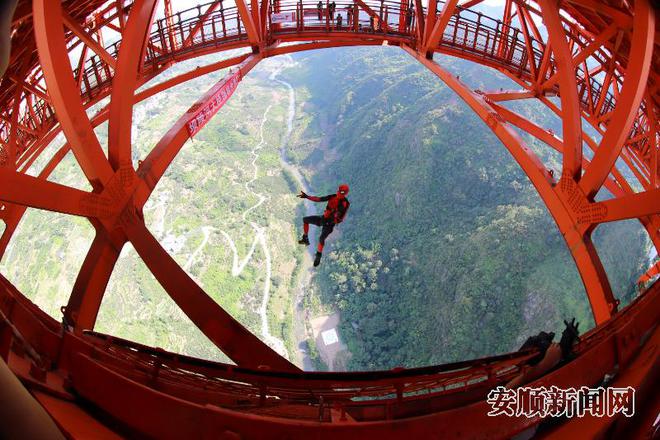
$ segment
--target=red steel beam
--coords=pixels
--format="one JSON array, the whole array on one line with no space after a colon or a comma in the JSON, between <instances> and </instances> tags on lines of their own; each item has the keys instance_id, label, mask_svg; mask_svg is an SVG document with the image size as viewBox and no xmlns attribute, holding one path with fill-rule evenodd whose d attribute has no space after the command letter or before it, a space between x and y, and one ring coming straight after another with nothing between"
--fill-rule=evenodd
<instances>
[{"instance_id":1,"label":"red steel beam","mask_svg":"<svg viewBox=\"0 0 660 440\"><path fill-rule=\"evenodd\" d=\"M184 82L205 74L243 62L249 55L245 54L240 56L197 68L158 84L135 95L135 103L139 102L162 91ZM0 240L0 260L17 226L25 211L25 207L15 204L12 209L11 221L7 222L7 226ZM70 149L67 143L55 155L38 176L45 180L64 157ZM93 315L88 313L78 319L80 323L80 329L92 329L95 321L98 310ZM92 121L92 125L96 127L108 119L107 107L103 110L99 111ZM77 281L72 294L82 295L88 289L93 292L95 287L84 284L77 285ZM21 172L26 172L36 158L36 153L25 163ZM56 133L51 131L43 144L43 148L53 139ZM89 294L91 298L102 298L102 293ZM76 311L83 306L75 306L69 305L70 311ZM90 265L97 270L95 264L100 264L94 256L93 259L96 263ZM97 278L86 275L83 279L88 280ZM78 322L70 316L69 316L69 322ZM108 271L104 269L100 272L104 274ZM89 310L92 306L85 306ZM105 253L111 250L106 248ZM82 302L82 298L76 301Z\"/></svg>"},{"instance_id":2,"label":"red steel beam","mask_svg":"<svg viewBox=\"0 0 660 440\"><path fill-rule=\"evenodd\" d=\"M7 209L8 211L5 220L6 227L0 239L0 260L1 260L12 237L27 208L26 206L12 204ZM63 145L53 156L37 177L45 181L70 150L69 145Z\"/></svg>"},{"instance_id":3,"label":"red steel beam","mask_svg":"<svg viewBox=\"0 0 660 440\"><path fill-rule=\"evenodd\" d=\"M271 11L270 8L271 2L268 0L261 0L261 5L259 6L260 16L260 29L261 35L263 35L265 40L267 33L268 29L267 28ZM279 7L279 3L280 2L276 1L278 9Z\"/></svg>"},{"instance_id":4,"label":"red steel beam","mask_svg":"<svg viewBox=\"0 0 660 440\"><path fill-rule=\"evenodd\" d=\"M587 98L588 102L586 111L589 113L593 113L594 103L594 99L592 91L592 86L593 88L591 77L591 73L588 68L586 60L582 63L582 67L584 71L584 78L585 86L587 90Z\"/></svg>"},{"instance_id":5,"label":"red steel beam","mask_svg":"<svg viewBox=\"0 0 660 440\"><path fill-rule=\"evenodd\" d=\"M0 168L0 200L24 206L79 216L90 217L104 217L111 214L110 201L96 194L87 192L17 172L4 168Z\"/></svg>"},{"instance_id":6,"label":"red steel beam","mask_svg":"<svg viewBox=\"0 0 660 440\"><path fill-rule=\"evenodd\" d=\"M261 16L259 8L259 0L250 0L250 11L252 18L254 24L259 36L259 40L262 41L264 40L263 28L261 25Z\"/></svg>"},{"instance_id":7,"label":"red steel beam","mask_svg":"<svg viewBox=\"0 0 660 440\"><path fill-rule=\"evenodd\" d=\"M425 45L425 52L433 49L437 47L441 40L444 32L457 5L458 0L447 0L444 4L439 17L435 22Z\"/></svg>"},{"instance_id":8,"label":"red steel beam","mask_svg":"<svg viewBox=\"0 0 660 440\"><path fill-rule=\"evenodd\" d=\"M115 0L115 4L116 14L119 26L118 28L118 32L121 33L125 25L125 20L123 6L124 0Z\"/></svg>"},{"instance_id":9,"label":"red steel beam","mask_svg":"<svg viewBox=\"0 0 660 440\"><path fill-rule=\"evenodd\" d=\"M546 51L544 52L548 53L550 52ZM468 56L468 58L469 58L469 57Z\"/></svg>"},{"instance_id":10,"label":"red steel beam","mask_svg":"<svg viewBox=\"0 0 660 440\"><path fill-rule=\"evenodd\" d=\"M78 274L66 307L64 311L64 319L67 324L72 325L78 333L94 327L106 288L125 241L125 239L113 237L100 225L96 225L96 235L85 258Z\"/></svg>"},{"instance_id":11,"label":"red steel beam","mask_svg":"<svg viewBox=\"0 0 660 440\"><path fill-rule=\"evenodd\" d=\"M259 31L253 20L251 12L248 8L244 0L235 0L236 5L238 9L241 21L247 33L249 42L254 46L258 46L261 41L261 36Z\"/></svg>"},{"instance_id":12,"label":"red steel beam","mask_svg":"<svg viewBox=\"0 0 660 440\"><path fill-rule=\"evenodd\" d=\"M70 16L66 11L62 11L62 16L64 24L88 47L92 49L97 55L111 67L114 69L117 61L89 34L73 19Z\"/></svg>"},{"instance_id":13,"label":"red steel beam","mask_svg":"<svg viewBox=\"0 0 660 440\"><path fill-rule=\"evenodd\" d=\"M614 111L598 149L589 168L587 168L580 182L580 186L583 192L590 198L596 194L619 156L629 134L645 91L652 57L654 44L653 37L655 30L655 15L652 11L648 0L636 0L635 5L634 24L629 59L624 78L623 88L617 100Z\"/></svg>"},{"instance_id":14,"label":"red steel beam","mask_svg":"<svg viewBox=\"0 0 660 440\"><path fill-rule=\"evenodd\" d=\"M140 221L137 220L124 227L131 242L147 266L168 293L205 335L233 360L242 366L268 365L272 368L288 371L298 370L295 366L277 354L236 321L206 294L165 251ZM214 96L219 88L223 86L224 81L220 81L212 88L178 120L147 157L138 170L138 174L146 184L136 202L141 207L165 171L188 138L187 124L192 114ZM261 55L255 54L247 58L239 67L243 75L249 72L261 58Z\"/></svg>"},{"instance_id":15,"label":"red steel beam","mask_svg":"<svg viewBox=\"0 0 660 440\"><path fill-rule=\"evenodd\" d=\"M425 32L423 42L423 47L428 47L429 43L429 38L432 32L436 22L437 18L437 0L427 0L427 11L426 22L424 26Z\"/></svg>"},{"instance_id":16,"label":"red steel beam","mask_svg":"<svg viewBox=\"0 0 660 440\"><path fill-rule=\"evenodd\" d=\"M383 438L399 439L404 434L412 438L433 438L440 428L445 438L507 438L541 422L541 417L510 417L507 423L487 415L490 408L485 398L446 409L410 414L401 418L391 418L400 401L380 398L376 401L386 408L371 422L355 423L349 420L343 422L335 412L330 421L304 420L289 412L289 417L264 417L258 409L255 413L205 404L209 398L192 398L190 390L181 398L168 385L168 366L173 364L174 373L180 364L183 377L189 378L187 365L171 361L171 354L132 345L131 349L142 350L143 358L122 359L129 350L110 340L100 340L93 345L90 338L80 339L65 333L63 357L69 360L67 367L72 388L83 397L145 436L160 438L176 433L178 437L212 437L218 432L231 432L231 437L262 438L265 433L294 438L344 439ZM531 387L552 384L563 390L597 382L603 374L618 365L621 371L612 383L613 387L634 386L641 402L652 401L654 356L653 348L660 342L660 331L656 328L654 312L658 305L658 291L652 287L647 291L609 325L594 330L583 336L572 361L527 384ZM211 364L205 377L223 379L223 372L229 373L229 379L258 385L264 383L264 394L269 392L271 382L278 390L273 393L279 397L283 388L288 392L291 383L298 385L295 389L307 387L321 391L314 395L311 391L307 400L315 409L323 409L317 396L341 387L351 387L360 373L348 373L330 378L319 379L303 373L271 378L250 370L237 374L234 369L225 365ZM587 420L592 438L616 430L624 433L626 418L620 414L619 418L603 417ZM579 426L585 423L582 417L558 426L568 430L561 439L579 437ZM341 408L358 408L359 404L337 402ZM109 396L132 396L127 401ZM410 376L413 382L421 379L417 376ZM409 402L416 397L402 397ZM359 393L352 390L348 398ZM142 372L134 372L138 364ZM498 364L491 371L506 365ZM246 394L234 391L233 396ZM176 381L175 386L187 386ZM163 419L163 413L173 417ZM430 402L423 401L425 409Z\"/></svg>"},{"instance_id":17,"label":"red steel beam","mask_svg":"<svg viewBox=\"0 0 660 440\"><path fill-rule=\"evenodd\" d=\"M615 179L615 183L608 177L605 182L606 188L613 194L618 197L627 194L633 194L634 191L620 171L613 165L611 172ZM655 217L651 218L641 217L639 220L647 231L651 240L658 249L660 249L660 238L659 229L656 225ZM623 160L631 169L644 188L646 188L644 178L630 161L627 155L623 155ZM541 95L539 99L557 115L561 115L561 111L550 101ZM583 138L586 142L589 148L594 152L598 149L598 144L589 136L583 133ZM501 111L503 117L507 118L506 112L512 114L514 113L502 107L492 104L494 107L498 107ZM589 165L589 161L585 160L585 165ZM525 123L529 124L529 120ZM552 143L547 143L552 146Z\"/></svg>"},{"instance_id":18,"label":"red steel beam","mask_svg":"<svg viewBox=\"0 0 660 440\"><path fill-rule=\"evenodd\" d=\"M275 371L300 371L297 367L276 353L252 333L244 327L222 308L201 288L190 277L162 247L141 220L137 219L124 223L124 228L135 249L157 280L181 309L209 339L238 365L249 368L258 368L266 366Z\"/></svg>"},{"instance_id":19,"label":"red steel beam","mask_svg":"<svg viewBox=\"0 0 660 440\"><path fill-rule=\"evenodd\" d=\"M648 180L645 171L647 170L642 170L638 167L638 163L630 157L630 155L623 149L620 156L624 163L628 166L639 183L645 190L650 188L650 183Z\"/></svg>"},{"instance_id":20,"label":"red steel beam","mask_svg":"<svg viewBox=\"0 0 660 440\"><path fill-rule=\"evenodd\" d=\"M308 47L304 47L307 49L311 48L313 46L311 45L306 46ZM328 44L331 45L335 43L325 43L327 46ZM155 90L152 90L155 94L156 90L157 89L153 89ZM424 24L421 21L420 20L420 25ZM541 76L541 73L539 73L539 76ZM353 44L357 44L355 43L350 43ZM345 43L343 44L347 44L349 43ZM547 59L549 60L549 56ZM545 51L548 52L548 50ZM275 53L274 50L273 53ZM301 49L296 49L299 50ZM147 95L142 95L145 96ZM546 64L548 64L547 62ZM585 162L586 164L586 161Z\"/></svg>"},{"instance_id":21,"label":"red steel beam","mask_svg":"<svg viewBox=\"0 0 660 440\"><path fill-rule=\"evenodd\" d=\"M18 85L13 95L14 97L13 104L11 110L11 119L7 121L10 125L9 137L5 149L7 156L5 167L12 169L12 170L16 168L17 157L18 129L18 122L21 99L23 92L23 87Z\"/></svg>"},{"instance_id":22,"label":"red steel beam","mask_svg":"<svg viewBox=\"0 0 660 440\"><path fill-rule=\"evenodd\" d=\"M648 269L644 274L640 276L637 282L638 284L643 283L645 283L649 281L654 277L660 275L660 260L659 260Z\"/></svg>"},{"instance_id":23,"label":"red steel beam","mask_svg":"<svg viewBox=\"0 0 660 440\"><path fill-rule=\"evenodd\" d=\"M22 79L14 77L13 75L10 75L9 78L13 83L19 84L27 91L39 97L46 102L50 102L50 98L45 92L41 90L35 85L29 83Z\"/></svg>"},{"instance_id":24,"label":"red steel beam","mask_svg":"<svg viewBox=\"0 0 660 440\"><path fill-rule=\"evenodd\" d=\"M505 0L504 8L503 10L502 25L500 31L500 37L498 46L497 51L497 56L500 58L504 58L504 54L508 43L506 36L510 35L511 31L511 20L512 0Z\"/></svg>"},{"instance_id":25,"label":"red steel beam","mask_svg":"<svg viewBox=\"0 0 660 440\"><path fill-rule=\"evenodd\" d=\"M529 90L520 90L516 91L510 91L488 92L484 92L484 95L494 102L508 101L512 100L527 99L536 97L536 92Z\"/></svg>"},{"instance_id":26,"label":"red steel beam","mask_svg":"<svg viewBox=\"0 0 660 440\"><path fill-rule=\"evenodd\" d=\"M645 189L650 189L650 171L647 167L642 158L636 154L628 147L624 144L621 151L621 157L625 159L625 158L629 158L634 165L642 174L644 178L644 182L640 182Z\"/></svg>"},{"instance_id":27,"label":"red steel beam","mask_svg":"<svg viewBox=\"0 0 660 440\"><path fill-rule=\"evenodd\" d=\"M551 62L552 46L549 40L545 45L543 55L537 72L537 76L534 80L536 87L540 89L542 83L545 79L549 70L550 70Z\"/></svg>"},{"instance_id":28,"label":"red steel beam","mask_svg":"<svg viewBox=\"0 0 660 440\"><path fill-rule=\"evenodd\" d=\"M310 50L314 50L328 48L354 46L365 46L382 45L382 41L374 40L362 42L335 40L330 41L317 41L310 43L305 43L286 46L272 46L264 49L264 55L269 57L279 55L300 52Z\"/></svg>"},{"instance_id":29,"label":"red steel beam","mask_svg":"<svg viewBox=\"0 0 660 440\"><path fill-rule=\"evenodd\" d=\"M26 98L26 102L28 110L34 124L37 129L41 128L42 123L41 119L37 115L34 106L34 95L28 94ZM35 131L35 136L39 136L42 134Z\"/></svg>"},{"instance_id":30,"label":"red steel beam","mask_svg":"<svg viewBox=\"0 0 660 440\"><path fill-rule=\"evenodd\" d=\"M109 279L126 239L120 232L110 233L103 225L95 224L97 232L96 237L85 259L74 285L71 297L65 311L65 317L67 322L73 325L78 332L88 329L93 329ZM136 102L186 80L236 63L247 58L247 56L240 56L197 69L155 86L133 97ZM142 191L142 197L137 205L141 207L155 185L185 142L188 138L185 124L189 117L187 113L181 118L183 122L181 134L185 134L185 138L181 137L177 138L183 141L179 144L170 144L163 150L162 154L168 154L169 159L167 163L157 162L161 164L160 174L155 180L152 187ZM253 55L242 67L246 73L255 65L260 56ZM216 91L217 87L213 87L197 104L203 105ZM142 166L148 168L156 156L149 155ZM100 123L104 118L98 117L94 123ZM159 151L157 146L153 151ZM98 115L103 116L104 112ZM169 139L166 134L165 139Z\"/></svg>"},{"instance_id":31,"label":"red steel beam","mask_svg":"<svg viewBox=\"0 0 660 440\"><path fill-rule=\"evenodd\" d=\"M600 47L607 46L609 41L619 32L629 31L626 29L619 28L613 23L608 26L598 35L594 39L590 41L588 45L578 53L574 59L574 65L578 65L587 60L587 58L599 49Z\"/></svg>"},{"instance_id":32,"label":"red steel beam","mask_svg":"<svg viewBox=\"0 0 660 440\"><path fill-rule=\"evenodd\" d=\"M93 327L107 283L124 241L110 241L102 225L96 224L97 236L87 256L76 281L65 315L68 321L75 324L77 330ZM128 149L128 158L130 162L130 135L132 107L134 98L133 93L136 83L144 49L143 43L147 37L155 6L154 0L135 3L131 11L131 18L124 34L124 40L117 65L117 73L114 79L113 98L110 105L111 125L120 118L120 121L113 126L128 127L128 140L124 147ZM126 157L117 153L117 140L110 137L110 151L119 168ZM117 132L110 129L111 134ZM120 134L124 133L120 127Z\"/></svg>"},{"instance_id":33,"label":"red steel beam","mask_svg":"<svg viewBox=\"0 0 660 440\"><path fill-rule=\"evenodd\" d=\"M135 95L134 104L165 90L192 79L212 72L221 69L241 63L250 55L245 54L239 56L196 68L155 85ZM37 157L38 153L41 153L55 137L60 132L56 129L52 129L42 140L39 144L35 144L36 151L28 157L24 156L19 160L18 165L22 167L21 172L26 172ZM91 122L94 128L107 120L109 115L108 106L98 111Z\"/></svg>"},{"instance_id":34,"label":"red steel beam","mask_svg":"<svg viewBox=\"0 0 660 440\"><path fill-rule=\"evenodd\" d=\"M615 70L614 63L614 59L612 59L609 66L607 68L605 77L603 81L600 95L596 103L594 111L594 115L598 117L601 113L602 108L606 97L612 83L617 81L614 76Z\"/></svg>"},{"instance_id":35,"label":"red steel beam","mask_svg":"<svg viewBox=\"0 0 660 440\"><path fill-rule=\"evenodd\" d=\"M561 111L553 102L549 100L543 95L540 95L536 97L554 113L560 117L561 117ZM598 145L591 137L587 135L583 131L582 135L584 140L592 151L593 152L597 151ZM612 168L612 173L617 179L618 184L624 188L624 185L628 186L626 179L621 175L615 167ZM632 192L632 189L626 190L628 192Z\"/></svg>"},{"instance_id":36,"label":"red steel beam","mask_svg":"<svg viewBox=\"0 0 660 440\"><path fill-rule=\"evenodd\" d=\"M632 25L631 17L622 11L614 7L609 6L602 1L594 0L564 0L570 3L585 7L593 11L604 15L616 22L619 27L628 28Z\"/></svg>"},{"instance_id":37,"label":"red steel beam","mask_svg":"<svg viewBox=\"0 0 660 440\"><path fill-rule=\"evenodd\" d=\"M409 6L408 0L400 0L399 11L398 31L402 33L406 31L406 15L408 12L408 4Z\"/></svg>"},{"instance_id":38,"label":"red steel beam","mask_svg":"<svg viewBox=\"0 0 660 440\"><path fill-rule=\"evenodd\" d=\"M421 0L415 0L415 32L417 39L419 45L423 44L423 41L425 33L424 25L425 23L425 19L423 10L423 6Z\"/></svg>"},{"instance_id":39,"label":"red steel beam","mask_svg":"<svg viewBox=\"0 0 660 440\"><path fill-rule=\"evenodd\" d=\"M33 13L35 37L42 69L56 115L68 140L80 166L95 190L102 189L103 183L110 179L113 172L93 131L80 99L80 94L72 74L68 53L65 42L60 3L47 0L33 0Z\"/></svg>"},{"instance_id":40,"label":"red steel beam","mask_svg":"<svg viewBox=\"0 0 660 440\"><path fill-rule=\"evenodd\" d=\"M371 17L373 17L376 19L380 20L380 18L379 14L374 11L371 7L362 0L355 0L355 3ZM390 30L388 24L383 20L378 22L381 27L387 32ZM359 15L359 10L358 13Z\"/></svg>"},{"instance_id":41,"label":"red steel beam","mask_svg":"<svg viewBox=\"0 0 660 440\"><path fill-rule=\"evenodd\" d=\"M544 38L541 35L531 15L530 10L524 7L519 7L519 3L516 3L517 9L519 13L521 13L527 23L530 27L532 31L534 38L540 42L544 42Z\"/></svg>"},{"instance_id":42,"label":"red steel beam","mask_svg":"<svg viewBox=\"0 0 660 440\"><path fill-rule=\"evenodd\" d=\"M562 231L563 234L566 230L567 241L572 253L576 259L580 273L584 281L586 269L586 276L593 278L594 274L597 279L603 275L597 272L599 272L597 255L595 255L595 250L591 244L589 236L580 236L580 232L571 231L570 228L572 220L569 214L571 213L562 212L561 202L560 200L559 206L554 213L551 208L552 216L567 214L568 219L566 224L569 228ZM505 143L510 150L516 151L521 157L521 159L515 159L527 163L534 162L533 154L525 160L525 156L530 154L524 150L524 144L515 144L516 138L511 136L510 129L500 122L495 114L489 113L488 106L483 106L486 108L481 113L477 112L480 116L498 135L502 139L508 139L514 143L509 144ZM482 105L474 95L471 95L466 92L465 94L460 96L469 103L472 102L475 106ZM102 390L96 390L99 396L107 396L117 391L110 388ZM590 359L593 362L602 362L605 352L601 349L599 352L599 356L591 356ZM540 182L543 187L543 179L547 179L548 176L543 175L541 170L536 170L536 174L532 173L538 180L539 176L541 172ZM597 296L592 299L592 292L588 289L587 289L592 306L593 309L594 305L594 301L600 301ZM613 311L612 310L610 298L605 295L605 307L609 306L609 312ZM86 388L88 391L96 386L96 384L92 382L87 383ZM597 313L600 313L603 317L605 313L597 312L594 307L594 314L598 323L599 317ZM651 194L643 193L638 196L630 196L633 197L651 197ZM456 87L460 88L461 84L455 80L451 83ZM586 251L575 250L574 247L585 247ZM625 86L618 97L620 100L625 92ZM580 370L579 372L584 375L586 370ZM444 75L448 80L452 80L450 76ZM530 424L533 423L528 420L524 423ZM633 161L637 159L633 154L632 159ZM614 167L611 170L614 174L616 170ZM593 265L592 269L589 268L589 264ZM444 79L439 73L435 73L439 76ZM387 431L383 431L382 434L385 435ZM618 203L622 203L623 199L617 202ZM587 165L588 163L585 159L584 163ZM76 377L80 380L80 374ZM584 261L578 261L578 259L586 260ZM591 275L589 274L588 270L591 270ZM572 226L575 227L575 223L573 222ZM614 114L613 116L609 119L614 119ZM161 247L160 252L164 252ZM589 263L588 259L591 259L591 263ZM437 425L433 427L437 430ZM643 164L639 165L644 168ZM541 72L538 76L542 76ZM529 179L533 179L531 175ZM626 203L630 203L629 199ZM639 204L639 200L637 200L637 204ZM99 310L97 306L95 310ZM151 397L157 398L157 396L153 396ZM224 416L220 420L224 420ZM521 429L524 425L520 425ZM313 429L317 429L316 425ZM311 46L306 47L311 49ZM417 55L422 56L422 53ZM585 285L588 283L585 280ZM612 343L607 346L612 346ZM654 175L650 177L653 179ZM616 208L615 210L611 212L616 212ZM562 228L560 224L560 231ZM621 352L617 355L620 356ZM593 373L592 376L596 377ZM565 207L563 211L566 211ZM592 363L587 365L593 365ZM143 223L141 226L144 227Z\"/></svg>"},{"instance_id":43,"label":"red steel beam","mask_svg":"<svg viewBox=\"0 0 660 440\"><path fill-rule=\"evenodd\" d=\"M85 45L82 49L79 60L78 67L78 74L76 79L77 89L81 89L82 80L84 75L85 71L84 67L87 55L88 48L89 47Z\"/></svg>"},{"instance_id":44,"label":"red steel beam","mask_svg":"<svg viewBox=\"0 0 660 440\"><path fill-rule=\"evenodd\" d=\"M650 179L651 187L654 188L658 187L658 183L657 179L658 173L658 156L657 133L656 129L657 123L654 106L649 105L652 101L650 95L647 98L647 108L649 128L648 146L650 151Z\"/></svg>"},{"instance_id":45,"label":"red steel beam","mask_svg":"<svg viewBox=\"0 0 660 440\"><path fill-rule=\"evenodd\" d=\"M619 30L613 23L593 40L573 58L573 66L576 67L585 61L591 55L613 37ZM559 79L559 70L547 80L543 84L541 88L545 90L552 89Z\"/></svg>"},{"instance_id":46,"label":"red steel beam","mask_svg":"<svg viewBox=\"0 0 660 440\"><path fill-rule=\"evenodd\" d=\"M491 103L490 105L508 122L548 145L557 151L563 154L563 141L555 135L547 130L535 124L524 117L504 107ZM606 188L613 194L617 196L625 194L625 191L619 186L617 182L608 177L605 183ZM584 158L585 164L589 164L588 160Z\"/></svg>"},{"instance_id":47,"label":"red steel beam","mask_svg":"<svg viewBox=\"0 0 660 440\"><path fill-rule=\"evenodd\" d=\"M593 203L593 208L604 208L606 215L598 219L597 223L616 221L628 219L645 217L653 215L660 214L660 189L655 189L629 195L606 200L601 202Z\"/></svg>"},{"instance_id":48,"label":"red steel beam","mask_svg":"<svg viewBox=\"0 0 660 440\"><path fill-rule=\"evenodd\" d=\"M541 128L524 117L506 108L491 102L491 106L507 121L530 134L553 148L559 152L563 153L563 143L561 139L550 133L545 129ZM614 195L619 196L632 193L634 192L628 184L622 174L613 166L612 171L615 181L608 176L605 182L606 188ZM583 137L589 147L593 151L597 151L598 145L590 137L583 133ZM552 109L556 113L560 114L559 110L553 107L551 102L541 96L541 101ZM484 93L485 96L491 99L491 94ZM589 161L584 159L585 165L589 165ZM504 92L505 97L509 92ZM649 234L653 237L650 230ZM498 97L496 92L495 97Z\"/></svg>"},{"instance_id":49,"label":"red steel beam","mask_svg":"<svg viewBox=\"0 0 660 440\"><path fill-rule=\"evenodd\" d=\"M171 0L164 0L164 13L167 25L168 30L167 34L169 38L170 47L170 51L173 52L178 49L178 44L175 36L176 32L174 26L173 17L173 13L171 5Z\"/></svg>"},{"instance_id":50,"label":"red steel beam","mask_svg":"<svg viewBox=\"0 0 660 440\"><path fill-rule=\"evenodd\" d=\"M516 11L517 11L521 29L523 33L527 55L528 60L528 64L532 78L537 78L537 69L536 62L533 50L532 43L526 19L526 15L522 13L525 7L521 7L517 2L516 5Z\"/></svg>"},{"instance_id":51,"label":"red steel beam","mask_svg":"<svg viewBox=\"0 0 660 440\"><path fill-rule=\"evenodd\" d=\"M562 174L578 182L582 173L582 134L581 115L577 91L576 72L566 38L557 3L552 0L539 0L538 2L542 10L544 20L548 33L548 40L552 45L555 61L559 75L561 105L563 124L563 139L565 144L564 149Z\"/></svg>"},{"instance_id":52,"label":"red steel beam","mask_svg":"<svg viewBox=\"0 0 660 440\"><path fill-rule=\"evenodd\" d=\"M186 47L190 45L194 38L202 29L208 18L221 4L220 0L215 2L211 3L199 19L195 25L190 31L183 43L183 47Z\"/></svg>"},{"instance_id":53,"label":"red steel beam","mask_svg":"<svg viewBox=\"0 0 660 440\"><path fill-rule=\"evenodd\" d=\"M131 8L124 32L118 56L117 65L113 82L109 112L108 139L108 158L113 169L117 170L124 166L131 166L131 141L134 94L138 82L139 72L144 55L145 42L149 39L150 30L158 0L136 0Z\"/></svg>"},{"instance_id":54,"label":"red steel beam","mask_svg":"<svg viewBox=\"0 0 660 440\"><path fill-rule=\"evenodd\" d=\"M66 321L73 325L77 332L94 328L103 297L111 275L126 239L120 235L115 234L111 235L97 224L97 231L96 236L79 272L66 308L64 314ZM182 82L204 74L236 63L248 56L242 56L196 69L157 85L135 96L135 103ZM97 118L99 123L105 118Z\"/></svg>"}]
</instances>

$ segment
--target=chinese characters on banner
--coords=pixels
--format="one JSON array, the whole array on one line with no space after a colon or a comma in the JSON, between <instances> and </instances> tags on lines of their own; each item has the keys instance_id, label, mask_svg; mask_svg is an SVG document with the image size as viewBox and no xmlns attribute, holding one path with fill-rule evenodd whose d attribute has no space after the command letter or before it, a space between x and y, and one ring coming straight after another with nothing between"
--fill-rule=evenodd
<instances>
[{"instance_id":1,"label":"chinese characters on banner","mask_svg":"<svg viewBox=\"0 0 660 440\"><path fill-rule=\"evenodd\" d=\"M283 12L281 13L275 13L271 14L271 23L275 24L289 22L294 22L295 20L295 12Z\"/></svg>"},{"instance_id":2,"label":"chinese characters on banner","mask_svg":"<svg viewBox=\"0 0 660 440\"><path fill-rule=\"evenodd\" d=\"M187 123L188 136L192 137L201 130L204 126L226 102L236 89L243 76L239 68L235 73L231 74L220 86L210 99L206 103L196 110Z\"/></svg>"},{"instance_id":3,"label":"chinese characters on banner","mask_svg":"<svg viewBox=\"0 0 660 440\"><path fill-rule=\"evenodd\" d=\"M624 388L602 387L594 388L582 387L577 390L575 388L561 389L555 386L549 388L541 387L535 388L521 387L514 390L499 386L488 393L487 402L492 408L488 413L489 416L525 416L530 418L551 416L552 417L582 417L586 415L597 417L612 417L620 413L628 417L632 417L635 411L634 402L635 389L631 387Z\"/></svg>"}]
</instances>

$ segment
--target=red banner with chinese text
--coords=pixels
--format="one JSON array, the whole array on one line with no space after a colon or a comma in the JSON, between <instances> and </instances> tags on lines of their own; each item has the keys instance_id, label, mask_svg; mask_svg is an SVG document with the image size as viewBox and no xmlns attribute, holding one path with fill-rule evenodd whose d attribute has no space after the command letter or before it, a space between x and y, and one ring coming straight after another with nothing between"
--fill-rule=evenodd
<instances>
[{"instance_id":1,"label":"red banner with chinese text","mask_svg":"<svg viewBox=\"0 0 660 440\"><path fill-rule=\"evenodd\" d=\"M236 72L228 76L219 86L217 91L212 95L210 99L194 111L187 123L187 130L190 137L192 137L201 130L204 126L219 110L231 96L236 89L242 77L241 71L239 68Z\"/></svg>"}]
</instances>

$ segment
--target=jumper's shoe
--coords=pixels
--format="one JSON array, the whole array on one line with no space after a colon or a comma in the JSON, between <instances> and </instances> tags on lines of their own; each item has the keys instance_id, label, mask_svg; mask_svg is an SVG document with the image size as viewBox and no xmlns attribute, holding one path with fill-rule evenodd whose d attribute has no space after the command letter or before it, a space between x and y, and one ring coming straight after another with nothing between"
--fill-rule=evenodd
<instances>
[{"instance_id":1,"label":"jumper's shoe","mask_svg":"<svg viewBox=\"0 0 660 440\"><path fill-rule=\"evenodd\" d=\"M321 252L317 252L315 257L313 265L316 267L317 266L320 264L321 256L322 258L322 254Z\"/></svg>"},{"instance_id":2,"label":"jumper's shoe","mask_svg":"<svg viewBox=\"0 0 660 440\"><path fill-rule=\"evenodd\" d=\"M300 244L307 245L311 244L310 243L307 235L303 235L301 239L297 242Z\"/></svg>"}]
</instances>

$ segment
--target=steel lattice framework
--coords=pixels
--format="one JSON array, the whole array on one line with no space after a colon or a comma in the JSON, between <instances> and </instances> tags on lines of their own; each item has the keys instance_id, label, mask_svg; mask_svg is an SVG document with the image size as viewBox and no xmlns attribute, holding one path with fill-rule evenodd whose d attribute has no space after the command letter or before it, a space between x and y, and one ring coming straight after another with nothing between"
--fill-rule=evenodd
<instances>
[{"instance_id":1,"label":"steel lattice framework","mask_svg":"<svg viewBox=\"0 0 660 440\"><path fill-rule=\"evenodd\" d=\"M109 416L127 432L162 437L224 435L228 438L260 438L264 435L363 438L366 434L387 438L408 435L429 438L441 432L448 437L506 437L541 421L514 417L505 424L486 416L485 392L521 372L534 353L518 353L436 367L375 373L304 373L265 344L216 304L163 248L145 225L142 208L189 136L189 123L199 109L211 104L228 79L216 83L167 132L135 170L131 158L132 109L136 103L187 80L233 65L244 76L264 57L329 47L388 44L401 47L457 93L497 136L529 178L558 225L583 280L597 326L580 342L577 359L544 377L542 382L572 387L593 383L618 367L617 382L638 386L641 399L656 385L660 285L654 284L621 312L590 236L600 223L637 218L660 250L660 191L658 187L658 141L660 49L655 10L649 0L506 0L500 16L490 17L471 9L483 0L429 0L425 7L420 0L354 0L337 2L337 10L351 10L353 19L340 26L326 13L319 19L315 0L238 0L230 6L215 0L184 11L173 11L169 1L145 0L20 0L13 18L9 67L0 84L0 217L6 226L0 241L1 258L28 206L88 218L97 232L63 311L63 324L49 318L2 277L0 285L0 354L61 426L74 437L92 425L100 433L111 433L90 408ZM238 366L211 363L164 352L92 332L106 286L123 246L129 241L161 285L192 322ZM500 71L520 86L516 91L474 91L432 59L436 53L460 57ZM248 48L249 53L204 66L136 92L143 85L179 61L234 48ZM506 108L503 101L536 99L562 120L561 136ZM70 150L94 190L87 192L46 180ZM520 129L562 154L562 174L557 178L521 139ZM605 433L624 424L604 419L563 423L557 435ZM60 132L68 142L51 157L37 178L25 173ZM108 155L103 151L93 129L108 120ZM108 28L122 35L120 41L105 46L102 33ZM92 118L85 110L110 99ZM594 196L604 187L612 196L597 202ZM640 280L647 281L660 271L656 264ZM273 20L274 14L287 14L288 21ZM69 56L80 53L73 69ZM164 18L154 19L162 6Z\"/></svg>"}]
</instances>

